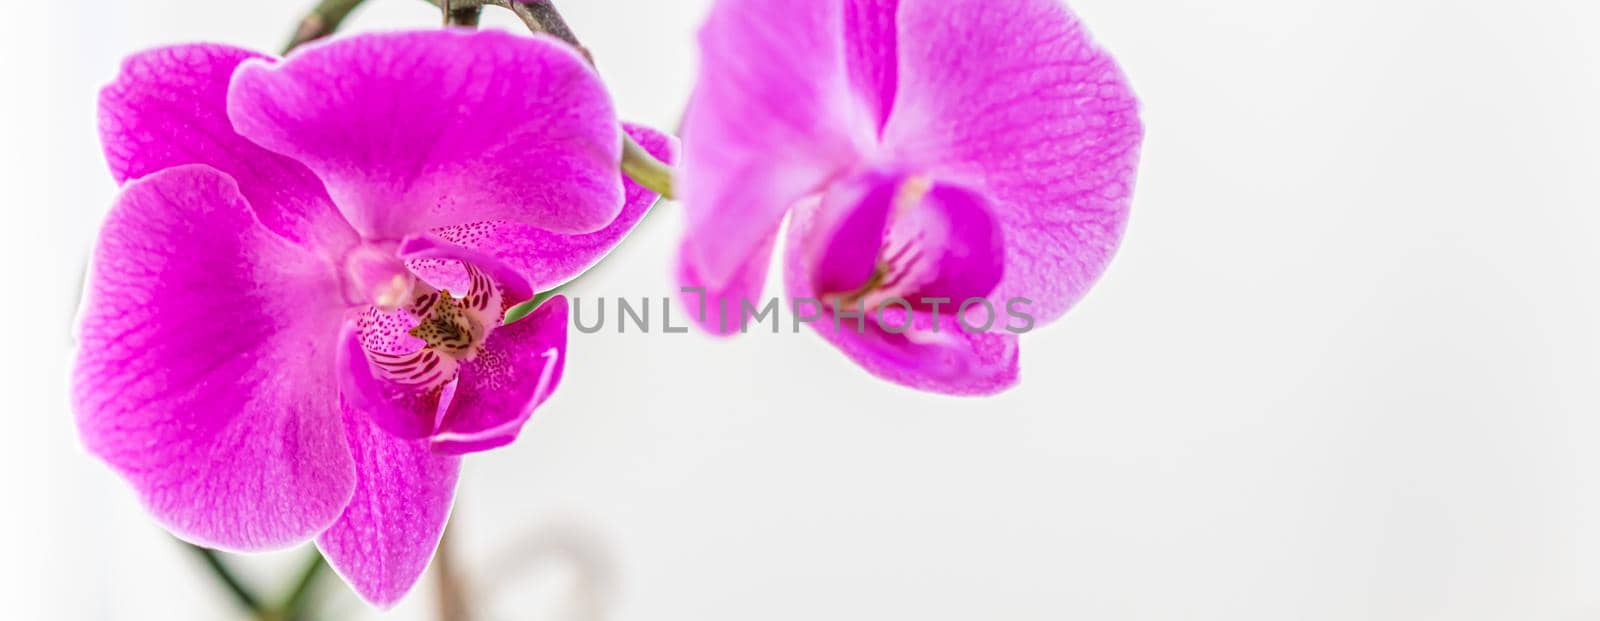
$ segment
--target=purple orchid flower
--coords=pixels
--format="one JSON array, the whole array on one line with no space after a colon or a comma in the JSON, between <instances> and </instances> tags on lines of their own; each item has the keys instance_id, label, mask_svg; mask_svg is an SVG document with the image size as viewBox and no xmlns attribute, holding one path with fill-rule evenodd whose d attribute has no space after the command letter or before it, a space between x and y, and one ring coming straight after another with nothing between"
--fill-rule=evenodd
<instances>
[{"instance_id":1,"label":"purple orchid flower","mask_svg":"<svg viewBox=\"0 0 1600 621\"><path fill-rule=\"evenodd\" d=\"M762 289L781 220L791 213L785 244L787 293L796 300L820 300L825 318L812 324L825 338L874 375L918 389L951 394L991 394L1017 382L1020 319L988 330L981 314L1011 311L1042 324L1063 315L1102 273L1122 237L1142 134L1135 97L1112 57L1092 43L1076 18L1057 0L718 0L700 33L700 78L684 122L686 231L678 271L685 286L704 288L701 324L721 334L739 329Z\"/></svg>"},{"instance_id":2,"label":"purple orchid flower","mask_svg":"<svg viewBox=\"0 0 1600 621\"><path fill-rule=\"evenodd\" d=\"M574 51L553 39L491 32L428 31L355 36L305 47L284 61L221 45L185 45L135 54L101 95L101 133L113 174L124 186L101 231L88 281L75 374L74 405L83 442L131 483L154 516L175 535L198 544L239 552L282 548L314 538L330 563L363 598L386 608L410 590L432 556L452 504L460 455L508 444L560 381L565 360L567 303L558 295L520 321L502 326L505 309L592 266L631 229L657 197L619 176L621 129L601 80ZM631 126L625 131L660 158L672 158L676 147L667 136Z\"/></svg>"}]
</instances>

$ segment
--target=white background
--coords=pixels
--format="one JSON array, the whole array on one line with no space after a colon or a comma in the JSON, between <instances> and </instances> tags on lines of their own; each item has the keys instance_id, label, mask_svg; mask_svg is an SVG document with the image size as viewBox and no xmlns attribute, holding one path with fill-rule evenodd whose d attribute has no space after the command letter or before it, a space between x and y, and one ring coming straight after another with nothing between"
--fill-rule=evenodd
<instances>
[{"instance_id":1,"label":"white background","mask_svg":"<svg viewBox=\"0 0 1600 621\"><path fill-rule=\"evenodd\" d=\"M1067 318L1025 338L1022 386L996 399L962 400L913 393L872 379L811 335L754 336L723 343L698 335L574 335L565 383L513 446L468 460L453 528L461 565L474 574L485 619L581 618L583 591L607 618L636 620L995 619L1561 619L1600 618L1600 164L1600 4L1588 1L1385 0L1076 0L1073 7L1122 63L1143 101L1148 132L1129 234L1106 278ZM86 253L115 189L97 150L93 97L126 53L148 46L204 39L275 50L309 1L32 1L9 6L0 56L0 200L3 204L0 436L0 615L9 618L215 619L237 613L193 562L140 509L130 489L78 446L65 401L71 319ZM568 0L561 5L596 56L626 118L672 127L694 76L692 34L706 0ZM680 210L668 204L579 292L585 295L665 296ZM352 22L357 29L430 26L437 17L417 0L373 0ZM301 550L248 559L243 567L264 589L300 562ZM391 616L427 619L435 596L428 578ZM347 595L335 596L336 618L372 614Z\"/></svg>"}]
</instances>

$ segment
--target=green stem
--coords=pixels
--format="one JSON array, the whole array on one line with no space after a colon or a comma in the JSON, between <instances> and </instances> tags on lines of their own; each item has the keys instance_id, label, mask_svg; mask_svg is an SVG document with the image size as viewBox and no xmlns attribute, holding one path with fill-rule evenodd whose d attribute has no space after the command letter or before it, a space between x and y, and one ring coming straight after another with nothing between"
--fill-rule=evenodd
<instances>
[{"instance_id":1,"label":"green stem","mask_svg":"<svg viewBox=\"0 0 1600 621\"><path fill-rule=\"evenodd\" d=\"M668 200L673 200L677 198L675 176L673 169L650 154L630 137L625 134L620 168L632 180Z\"/></svg>"},{"instance_id":2,"label":"green stem","mask_svg":"<svg viewBox=\"0 0 1600 621\"><path fill-rule=\"evenodd\" d=\"M313 548L311 552L311 557L309 561L301 572L292 589L278 609L281 613L281 618L293 621L299 621L308 618L309 606L316 582L326 564L324 557L317 549Z\"/></svg>"},{"instance_id":3,"label":"green stem","mask_svg":"<svg viewBox=\"0 0 1600 621\"><path fill-rule=\"evenodd\" d=\"M321 0L301 21L284 49L285 55L301 45L329 35L336 31L345 18L365 0Z\"/></svg>"},{"instance_id":4,"label":"green stem","mask_svg":"<svg viewBox=\"0 0 1600 621\"><path fill-rule=\"evenodd\" d=\"M215 578L226 586L238 604L250 612L255 618L264 620L276 618L269 609L264 606L259 598L242 583L226 565L218 553L211 549L184 542L184 545L201 557Z\"/></svg>"},{"instance_id":5,"label":"green stem","mask_svg":"<svg viewBox=\"0 0 1600 621\"><path fill-rule=\"evenodd\" d=\"M446 18L446 24L451 25L467 27L478 27L482 11L482 5L473 5L460 8L455 8L454 3L450 3L451 7L448 11Z\"/></svg>"},{"instance_id":6,"label":"green stem","mask_svg":"<svg viewBox=\"0 0 1600 621\"><path fill-rule=\"evenodd\" d=\"M594 62L591 53L580 43L571 29L557 10L551 0L511 0L500 5L511 9L532 31L546 33L563 41L575 49L593 66Z\"/></svg>"},{"instance_id":7,"label":"green stem","mask_svg":"<svg viewBox=\"0 0 1600 621\"><path fill-rule=\"evenodd\" d=\"M493 0L511 10L533 31L546 33L563 41L575 49L593 66L594 60L587 48L582 45L555 6L553 0ZM673 169L655 158L628 136L623 135L623 148L620 165L622 171L637 183L669 200L676 199Z\"/></svg>"}]
</instances>

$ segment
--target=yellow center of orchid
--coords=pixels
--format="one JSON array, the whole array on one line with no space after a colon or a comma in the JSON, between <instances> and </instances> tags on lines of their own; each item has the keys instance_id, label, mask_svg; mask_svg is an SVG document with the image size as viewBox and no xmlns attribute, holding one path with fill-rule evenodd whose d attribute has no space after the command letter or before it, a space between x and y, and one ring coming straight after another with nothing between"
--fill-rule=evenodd
<instances>
[{"instance_id":1,"label":"yellow center of orchid","mask_svg":"<svg viewBox=\"0 0 1600 621\"><path fill-rule=\"evenodd\" d=\"M408 333L426 342L428 347L461 360L469 360L475 357L486 333L483 324L464 308L460 302L447 291L439 290L427 309L415 309L420 322Z\"/></svg>"}]
</instances>

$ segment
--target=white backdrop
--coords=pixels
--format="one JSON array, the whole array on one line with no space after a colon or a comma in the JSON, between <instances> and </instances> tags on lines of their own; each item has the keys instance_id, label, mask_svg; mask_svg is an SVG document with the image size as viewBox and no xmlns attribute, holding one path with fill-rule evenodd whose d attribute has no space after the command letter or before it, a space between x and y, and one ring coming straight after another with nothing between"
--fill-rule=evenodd
<instances>
[{"instance_id":1,"label":"white backdrop","mask_svg":"<svg viewBox=\"0 0 1600 621\"><path fill-rule=\"evenodd\" d=\"M1104 281L1065 319L1024 339L1023 385L997 399L961 400L918 394L874 380L810 335L760 335L723 343L698 335L574 335L565 383L513 447L469 459L453 524L463 566L478 577L486 619L579 618L584 585L608 618L634 620L996 619L1447 620L1600 619L1600 212L1600 4L1582 0L1511 3L1482 0L1074 0L1073 7L1121 62L1143 100L1148 133L1129 235ZM146 46L203 39L276 50L309 0L32 1L8 9L0 58L0 195L4 202L3 396L0 615L9 618L215 619L236 613L194 562L142 513L130 489L78 447L65 402L70 319L89 242L114 193L93 132L94 97L124 54ZM692 34L706 0L566 0L561 6L595 55L626 117L671 128L693 80ZM679 208L667 204L580 294L666 296ZM357 29L430 26L436 16L418 0L372 0L352 21ZM250 559L246 572L265 583L298 565L299 551ZM435 596L427 579L391 616L427 619ZM503 556L522 548L579 550L506 569ZM355 600L339 595L338 617L372 616Z\"/></svg>"}]
</instances>

